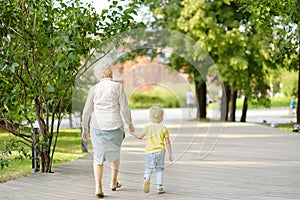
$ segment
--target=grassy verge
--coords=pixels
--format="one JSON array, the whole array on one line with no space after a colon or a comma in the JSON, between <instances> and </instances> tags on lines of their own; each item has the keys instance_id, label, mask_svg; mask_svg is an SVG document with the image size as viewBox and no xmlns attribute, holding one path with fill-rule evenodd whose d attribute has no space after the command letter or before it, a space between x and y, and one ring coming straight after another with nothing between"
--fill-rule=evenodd
<instances>
[{"instance_id":1,"label":"grassy verge","mask_svg":"<svg viewBox=\"0 0 300 200\"><path fill-rule=\"evenodd\" d=\"M84 155L81 148L81 138L79 135L79 129L65 129L61 131L57 142L56 151L54 155L53 166L57 166L58 165L78 158ZM17 151L12 151L12 155L9 155L8 160L9 158L9 166L4 168L2 171L0 168L0 183L1 183L30 174L32 173L31 164L31 159L27 158L19 159L19 155ZM0 150L3 150L4 142L10 138L9 134L5 132L1 131L0 134ZM5 156L4 155L0 155L0 158ZM29 148L27 149L31 152Z\"/></svg>"},{"instance_id":2,"label":"grassy verge","mask_svg":"<svg viewBox=\"0 0 300 200\"><path fill-rule=\"evenodd\" d=\"M280 123L274 128L276 128L286 131L296 134L300 134L300 129L299 132L294 132L293 129L294 125L298 125L300 128L300 124L294 123ZM271 124L269 123L259 123L270 127L271 127Z\"/></svg>"},{"instance_id":3,"label":"grassy verge","mask_svg":"<svg viewBox=\"0 0 300 200\"><path fill-rule=\"evenodd\" d=\"M285 124L278 124L278 127L276 128L280 128L279 129L291 132L293 132L293 125L294 127L295 123L287 123ZM299 131L298 134L300 134Z\"/></svg>"},{"instance_id":4,"label":"grassy verge","mask_svg":"<svg viewBox=\"0 0 300 200\"><path fill-rule=\"evenodd\" d=\"M129 104L130 108L134 109L137 108L149 108L153 105L159 105L165 108L178 108L184 101L185 95L183 92L179 94L174 93L168 87L164 87L160 85L151 85L153 86L148 86L138 90L134 91L131 95L129 100ZM172 89L177 88L183 87L185 85L179 84L172 84Z\"/></svg>"},{"instance_id":5,"label":"grassy verge","mask_svg":"<svg viewBox=\"0 0 300 200\"><path fill-rule=\"evenodd\" d=\"M282 107L289 107L289 103L290 99L289 97L275 97L271 99L270 106L271 108ZM244 100L243 98L239 98L237 99L236 108L237 110L241 110L243 107ZM255 105L250 102L248 105L248 110L253 109L266 108L262 105ZM212 109L214 110L218 109L218 102L213 102L213 103L209 105L211 110Z\"/></svg>"}]
</instances>

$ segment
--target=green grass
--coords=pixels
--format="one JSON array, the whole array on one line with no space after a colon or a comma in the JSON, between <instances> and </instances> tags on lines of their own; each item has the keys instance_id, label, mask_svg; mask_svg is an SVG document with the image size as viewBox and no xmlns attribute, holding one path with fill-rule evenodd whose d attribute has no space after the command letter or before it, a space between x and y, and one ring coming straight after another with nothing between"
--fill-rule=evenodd
<instances>
[{"instance_id":1,"label":"green grass","mask_svg":"<svg viewBox=\"0 0 300 200\"><path fill-rule=\"evenodd\" d=\"M290 101L291 99L288 97L276 97L278 98L273 98L271 101L271 107L289 107Z\"/></svg>"},{"instance_id":2,"label":"green grass","mask_svg":"<svg viewBox=\"0 0 300 200\"><path fill-rule=\"evenodd\" d=\"M81 138L79 135L79 129L63 129L60 133L57 143L56 150L53 161L53 167L61 164L78 158L84 155L81 148ZM12 151L12 155L9 155L9 157L3 156L5 155L0 155L0 158L3 157L9 160L9 166L4 168L2 171L0 168L0 183L6 182L6 181L20 177L25 176L32 173L31 164L31 159L25 157L23 160L17 159L19 155L17 151ZM2 131L0 134L0 150L2 151L4 148L4 141L9 139L9 134ZM29 147L28 149L31 154L31 150ZM90 146L92 145L88 144L90 148Z\"/></svg>"},{"instance_id":3,"label":"green grass","mask_svg":"<svg viewBox=\"0 0 300 200\"><path fill-rule=\"evenodd\" d=\"M270 102L270 106L271 108L274 107L289 107L290 98L288 97L273 97ZM265 108L263 105L254 105L250 103L249 102L249 107L248 109ZM237 107L238 109L242 109L243 103L243 99L238 99L237 102Z\"/></svg>"},{"instance_id":4,"label":"green grass","mask_svg":"<svg viewBox=\"0 0 300 200\"><path fill-rule=\"evenodd\" d=\"M271 99L270 106L271 108L280 107L289 107L290 98L288 97L275 97ZM239 98L237 99L236 108L237 110L241 110L243 107L243 103L244 99L243 98ZM248 109L252 109L267 108L262 105L255 105L250 102L248 105ZM216 102L214 102L208 106L210 107L208 108L213 109L218 109L218 103Z\"/></svg>"},{"instance_id":5,"label":"green grass","mask_svg":"<svg viewBox=\"0 0 300 200\"><path fill-rule=\"evenodd\" d=\"M295 123L288 123L284 124L278 124L278 127L276 128L280 128L279 129L291 132L293 132L293 127ZM300 134L299 131L298 134Z\"/></svg>"},{"instance_id":6,"label":"green grass","mask_svg":"<svg viewBox=\"0 0 300 200\"><path fill-rule=\"evenodd\" d=\"M185 102L185 93L187 90L187 85L182 83L169 83L165 85L149 85L139 88L131 93L129 100L129 105L131 109L140 108L149 108L153 105L159 105L165 108L177 108L181 106L181 104Z\"/></svg>"},{"instance_id":7,"label":"green grass","mask_svg":"<svg viewBox=\"0 0 300 200\"><path fill-rule=\"evenodd\" d=\"M189 87L195 88L193 84L190 85L186 83L167 83L163 85L156 84L143 86L137 89L129 94L130 98L129 99L129 104L131 109L140 108L148 108L155 104L160 105L165 108L176 108L180 107L185 106L185 94ZM273 97L270 101L270 107L288 107L291 97ZM263 105L259 104L255 104L251 102L248 102L248 109L267 108ZM238 98L237 101L236 106L238 110L242 109L244 100L243 98ZM215 110L218 109L218 102L214 102L208 107Z\"/></svg>"},{"instance_id":8,"label":"green grass","mask_svg":"<svg viewBox=\"0 0 300 200\"><path fill-rule=\"evenodd\" d=\"M293 126L298 123L280 123L278 124L277 124L276 128L286 131L291 132L295 134L300 134L300 132L293 132ZM269 127L271 127L271 124L269 123L260 123ZM299 123L298 125L300 125Z\"/></svg>"}]
</instances>

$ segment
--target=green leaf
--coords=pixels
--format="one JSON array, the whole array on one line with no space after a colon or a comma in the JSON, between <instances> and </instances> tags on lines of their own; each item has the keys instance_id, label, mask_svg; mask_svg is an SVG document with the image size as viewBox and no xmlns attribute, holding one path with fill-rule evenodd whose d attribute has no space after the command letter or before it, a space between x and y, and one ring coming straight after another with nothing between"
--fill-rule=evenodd
<instances>
[{"instance_id":1,"label":"green leaf","mask_svg":"<svg viewBox=\"0 0 300 200\"><path fill-rule=\"evenodd\" d=\"M52 93L55 92L55 88L52 86L48 86L46 90L48 93Z\"/></svg>"},{"instance_id":2,"label":"green leaf","mask_svg":"<svg viewBox=\"0 0 300 200\"><path fill-rule=\"evenodd\" d=\"M108 9L103 9L101 15L103 15L107 13L108 13Z\"/></svg>"},{"instance_id":3,"label":"green leaf","mask_svg":"<svg viewBox=\"0 0 300 200\"><path fill-rule=\"evenodd\" d=\"M12 67L14 67L14 68L19 66L19 64L18 63L14 63L13 62Z\"/></svg>"},{"instance_id":4,"label":"green leaf","mask_svg":"<svg viewBox=\"0 0 300 200\"><path fill-rule=\"evenodd\" d=\"M224 3L228 5L232 4L229 2L232 0L223 0Z\"/></svg>"},{"instance_id":5,"label":"green leaf","mask_svg":"<svg viewBox=\"0 0 300 200\"><path fill-rule=\"evenodd\" d=\"M7 112L9 112L10 111L7 105L5 104L4 103L4 107Z\"/></svg>"}]
</instances>

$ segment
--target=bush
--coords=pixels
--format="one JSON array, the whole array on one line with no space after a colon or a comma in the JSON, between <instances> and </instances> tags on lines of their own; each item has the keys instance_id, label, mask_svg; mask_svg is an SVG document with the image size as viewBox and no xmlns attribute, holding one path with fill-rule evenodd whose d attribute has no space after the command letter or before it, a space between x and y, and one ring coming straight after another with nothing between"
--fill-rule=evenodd
<instances>
[{"instance_id":1,"label":"bush","mask_svg":"<svg viewBox=\"0 0 300 200\"><path fill-rule=\"evenodd\" d=\"M137 90L131 95L129 103L131 108L149 108L153 105L158 105L165 108L173 108L180 107L180 103L179 98L173 93L167 89L161 86L152 86L150 89L144 90L141 89Z\"/></svg>"},{"instance_id":2,"label":"bush","mask_svg":"<svg viewBox=\"0 0 300 200\"><path fill-rule=\"evenodd\" d=\"M132 105L129 107L134 108L149 108L153 105L158 105L165 108L173 108L181 106L177 98L165 98L157 96L152 95L148 95L140 93L137 94L133 95L130 100Z\"/></svg>"}]
</instances>

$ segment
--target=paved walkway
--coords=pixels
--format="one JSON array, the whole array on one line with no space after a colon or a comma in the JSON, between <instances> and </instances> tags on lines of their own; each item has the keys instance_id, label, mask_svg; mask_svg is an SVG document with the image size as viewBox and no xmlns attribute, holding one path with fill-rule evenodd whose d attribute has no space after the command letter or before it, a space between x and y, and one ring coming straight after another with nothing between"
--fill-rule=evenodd
<instances>
[{"instance_id":1,"label":"paved walkway","mask_svg":"<svg viewBox=\"0 0 300 200\"><path fill-rule=\"evenodd\" d=\"M209 200L242 199L285 200L300 199L300 135L261 125L238 123L199 123L191 121L184 122L166 122L171 133L175 162L171 164L167 161L165 171L164 182L167 193L163 194L156 194L155 185L155 174L153 174L150 193L146 194L142 192L143 174L143 161L144 141L135 139L127 134L122 149L120 174L119 178L124 186L115 192L109 190L110 171L107 165L104 171L104 187L105 199L162 199ZM94 199L94 184L92 166L92 154L89 153L82 158L53 168L54 173L48 174L36 174L14 180L0 185L0 199L11 200L17 200L21 199L30 200L87 200Z\"/></svg>"}]
</instances>

